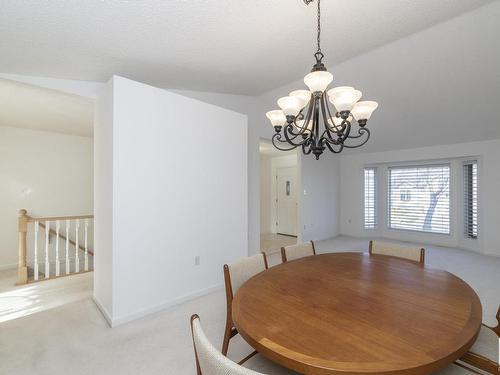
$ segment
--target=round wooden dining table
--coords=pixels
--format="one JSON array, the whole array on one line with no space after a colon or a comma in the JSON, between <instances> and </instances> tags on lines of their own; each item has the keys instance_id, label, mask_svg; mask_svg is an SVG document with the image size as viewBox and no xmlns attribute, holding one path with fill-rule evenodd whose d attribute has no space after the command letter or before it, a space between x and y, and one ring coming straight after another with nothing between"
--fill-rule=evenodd
<instances>
[{"instance_id":1,"label":"round wooden dining table","mask_svg":"<svg viewBox=\"0 0 500 375\"><path fill-rule=\"evenodd\" d=\"M469 285L449 272L425 266L419 263L389 256L358 253L333 253L307 257L278 265L256 275L243 284L233 300L232 313L235 326L244 339L260 353L283 366L304 374L431 374L460 358L473 344L480 329L482 318L482 308L478 296Z\"/></svg>"}]
</instances>

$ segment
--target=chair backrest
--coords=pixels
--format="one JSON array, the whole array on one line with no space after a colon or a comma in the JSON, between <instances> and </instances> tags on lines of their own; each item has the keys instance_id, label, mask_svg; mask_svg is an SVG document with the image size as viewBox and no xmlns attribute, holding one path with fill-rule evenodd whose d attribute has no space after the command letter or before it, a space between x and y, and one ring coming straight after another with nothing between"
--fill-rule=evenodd
<instances>
[{"instance_id":1,"label":"chair backrest","mask_svg":"<svg viewBox=\"0 0 500 375\"><path fill-rule=\"evenodd\" d=\"M496 315L497 325L494 327L490 327L497 335L500 339L500 305L499 307Z\"/></svg>"},{"instance_id":2,"label":"chair backrest","mask_svg":"<svg viewBox=\"0 0 500 375\"><path fill-rule=\"evenodd\" d=\"M199 317L196 314L191 317L191 326L193 341L196 362L197 372L198 375L264 375L262 374L241 366L230 360L215 348L210 342L204 333L202 329Z\"/></svg>"},{"instance_id":3,"label":"chair backrest","mask_svg":"<svg viewBox=\"0 0 500 375\"><path fill-rule=\"evenodd\" d=\"M304 257L315 255L315 247L313 241L309 242L287 246L281 248L282 261L285 262Z\"/></svg>"},{"instance_id":4,"label":"chair backrest","mask_svg":"<svg viewBox=\"0 0 500 375\"><path fill-rule=\"evenodd\" d=\"M268 268L266 256L262 253L261 253L256 255L248 257L230 265L224 265L224 273L226 292L231 292L231 296L233 296L241 286L246 281L253 276L267 269Z\"/></svg>"},{"instance_id":5,"label":"chair backrest","mask_svg":"<svg viewBox=\"0 0 500 375\"><path fill-rule=\"evenodd\" d=\"M393 256L402 258L418 262L424 264L425 258L425 249L421 248L413 248L400 246L395 244L376 241L369 241L369 254L377 254Z\"/></svg>"}]
</instances>

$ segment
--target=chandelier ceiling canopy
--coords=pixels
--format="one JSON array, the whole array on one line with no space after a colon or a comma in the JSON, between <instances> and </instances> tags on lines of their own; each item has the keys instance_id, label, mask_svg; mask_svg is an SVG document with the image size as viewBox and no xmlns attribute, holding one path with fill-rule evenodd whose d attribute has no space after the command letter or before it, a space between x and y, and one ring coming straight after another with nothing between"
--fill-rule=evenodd
<instances>
[{"instance_id":1,"label":"chandelier ceiling canopy","mask_svg":"<svg viewBox=\"0 0 500 375\"><path fill-rule=\"evenodd\" d=\"M282 151L287 151L300 147L305 155L313 153L317 160L327 147L332 153L339 153L345 148L355 148L363 146L368 140L370 136L370 132L366 125L373 112L379 105L373 101L359 101L363 95L360 91L348 86L342 86L333 88L327 91L328 86L333 80L333 76L326 68L323 62L324 55L321 50L321 9L320 0L304 0L307 6L313 1L317 1L317 50L314 55L316 62L310 72L304 78L304 83L310 90L303 89L290 92L288 96L281 97L276 101L280 109L267 112L267 116L275 130L272 140L273 146ZM336 111L331 111L329 102L335 107Z\"/></svg>"}]
</instances>

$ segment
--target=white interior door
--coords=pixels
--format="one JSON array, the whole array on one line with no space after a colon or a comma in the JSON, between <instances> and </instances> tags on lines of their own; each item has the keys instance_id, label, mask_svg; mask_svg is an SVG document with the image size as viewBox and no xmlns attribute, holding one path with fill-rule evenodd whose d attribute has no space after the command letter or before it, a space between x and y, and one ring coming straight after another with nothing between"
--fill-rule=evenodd
<instances>
[{"instance_id":1,"label":"white interior door","mask_svg":"<svg viewBox=\"0 0 500 375\"><path fill-rule=\"evenodd\" d=\"M277 190L277 207L276 211L277 225L277 233L296 236L297 232L297 168L295 167L277 168L276 184Z\"/></svg>"}]
</instances>

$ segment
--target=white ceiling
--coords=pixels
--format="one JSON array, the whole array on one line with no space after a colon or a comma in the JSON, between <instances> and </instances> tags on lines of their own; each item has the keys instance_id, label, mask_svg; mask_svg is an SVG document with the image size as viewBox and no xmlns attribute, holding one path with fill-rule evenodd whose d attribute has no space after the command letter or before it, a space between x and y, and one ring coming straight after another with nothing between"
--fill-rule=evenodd
<instances>
[{"instance_id":1,"label":"white ceiling","mask_svg":"<svg viewBox=\"0 0 500 375\"><path fill-rule=\"evenodd\" d=\"M0 126L16 127L37 130L49 131L84 136L91 136L93 132L93 101L87 98L17 82L0 79Z\"/></svg>"},{"instance_id":2,"label":"white ceiling","mask_svg":"<svg viewBox=\"0 0 500 375\"><path fill-rule=\"evenodd\" d=\"M169 0L128 1L110 0L23 1L13 0L1 0L0 5L0 72L104 82L114 73L163 87L246 94L258 94L292 81L306 74L313 62L315 35L315 6L306 7L301 0ZM326 63L330 66L490 2L484 0L323 0L323 49L327 56Z\"/></svg>"},{"instance_id":3,"label":"white ceiling","mask_svg":"<svg viewBox=\"0 0 500 375\"><path fill-rule=\"evenodd\" d=\"M500 51L499 47L500 35L500 0L486 6L420 32L381 47L329 68L335 78L331 87L346 85L354 86L363 92L363 100L376 100L380 105L368 123L372 135L370 141L361 148L344 152L370 152L449 144L500 138ZM262 95L266 110L276 109L276 99L295 89L305 88L303 81L299 80ZM262 112L262 122L266 121L270 133L272 128ZM463 149L463 155L470 155L469 150Z\"/></svg>"}]
</instances>

